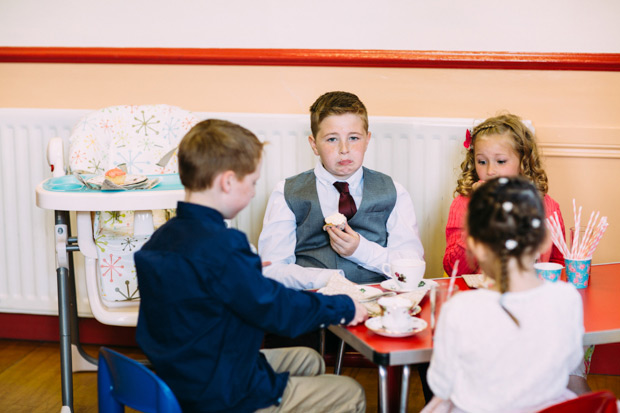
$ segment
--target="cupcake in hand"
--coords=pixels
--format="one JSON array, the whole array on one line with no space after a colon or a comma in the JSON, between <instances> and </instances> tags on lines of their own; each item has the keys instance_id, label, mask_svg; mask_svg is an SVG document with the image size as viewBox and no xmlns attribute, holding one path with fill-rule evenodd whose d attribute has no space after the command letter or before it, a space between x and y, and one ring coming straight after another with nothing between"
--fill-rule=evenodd
<instances>
[{"instance_id":1,"label":"cupcake in hand","mask_svg":"<svg viewBox=\"0 0 620 413\"><path fill-rule=\"evenodd\" d=\"M342 214L337 212L325 218L325 225L323 226L323 230L326 231L328 227L336 227L340 229L340 230L344 230L346 226L347 220L347 218Z\"/></svg>"}]
</instances>

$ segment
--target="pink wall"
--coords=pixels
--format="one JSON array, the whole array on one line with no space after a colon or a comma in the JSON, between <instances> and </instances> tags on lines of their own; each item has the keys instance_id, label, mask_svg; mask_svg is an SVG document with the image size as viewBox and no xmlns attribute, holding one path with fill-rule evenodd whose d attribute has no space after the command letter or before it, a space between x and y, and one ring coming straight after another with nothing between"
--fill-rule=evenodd
<instances>
[{"instance_id":1,"label":"pink wall","mask_svg":"<svg viewBox=\"0 0 620 413\"><path fill-rule=\"evenodd\" d=\"M347 90L356 93L363 99L372 115L396 116L484 118L503 110L511 111L533 122L542 145L550 181L550 193L561 205L568 228L572 222L572 197L584 208L584 214L596 209L609 217L610 226L594 257L595 262L620 262L620 253L615 246L620 245L620 192L615 187L620 175L620 72L447 69L327 67L238 66L195 66L175 65L0 63L0 107L57 108L96 108L119 104L168 103L196 111L278 113L307 113L307 108L318 95L329 90Z\"/></svg>"}]
</instances>

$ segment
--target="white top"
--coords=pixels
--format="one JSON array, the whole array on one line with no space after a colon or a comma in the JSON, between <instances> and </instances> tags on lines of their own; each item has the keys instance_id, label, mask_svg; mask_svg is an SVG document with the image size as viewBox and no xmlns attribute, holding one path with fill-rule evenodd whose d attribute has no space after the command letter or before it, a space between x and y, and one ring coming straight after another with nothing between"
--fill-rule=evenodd
<instances>
[{"instance_id":1,"label":"white top","mask_svg":"<svg viewBox=\"0 0 620 413\"><path fill-rule=\"evenodd\" d=\"M532 406L542 405L549 400L561 399L566 389L570 372L576 368L583 358L582 338L584 333L582 300L574 286L561 282L553 283L545 282L542 286L522 292L505 294L504 304L519 321L520 327L516 325L499 304L500 293L483 289L456 294L441 310L434 338L434 348L428 372L428 382L434 394L442 399L450 400L459 408L467 412L496 412L523 411Z\"/></svg>"},{"instance_id":2,"label":"white top","mask_svg":"<svg viewBox=\"0 0 620 413\"><path fill-rule=\"evenodd\" d=\"M263 268L263 274L282 283L287 287L299 289L322 288L335 270L329 269L305 268L295 264L296 226L295 216L284 199L284 180L277 184L269 199L264 218L263 227L258 243L258 249L263 261L272 261L271 265ZM397 194L396 204L387 221L388 242L385 248L360 236L360 244L356 250L348 259L369 270L380 273L382 264L394 258L415 258L424 259L423 247L419 237L417 223L412 200L406 188L394 181ZM332 184L338 180L329 173L319 161L314 170L318 196L323 216L327 217L338 211L339 192ZM363 169L361 168L346 180L355 203L359 206L362 200L363 188Z\"/></svg>"}]
</instances>

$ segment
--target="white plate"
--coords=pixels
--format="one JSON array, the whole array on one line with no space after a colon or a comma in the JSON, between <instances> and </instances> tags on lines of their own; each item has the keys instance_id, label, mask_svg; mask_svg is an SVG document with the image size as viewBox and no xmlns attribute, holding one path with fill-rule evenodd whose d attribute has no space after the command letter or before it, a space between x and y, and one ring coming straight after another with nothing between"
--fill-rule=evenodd
<instances>
[{"instance_id":1,"label":"white plate","mask_svg":"<svg viewBox=\"0 0 620 413\"><path fill-rule=\"evenodd\" d=\"M147 177L144 175L131 175L127 174L125 178L124 184L120 186L125 186L137 184L146 181ZM102 186L105 179L105 175L100 175L94 177L87 180L88 183L98 186Z\"/></svg>"},{"instance_id":2,"label":"white plate","mask_svg":"<svg viewBox=\"0 0 620 413\"><path fill-rule=\"evenodd\" d=\"M374 317L366 320L365 324L367 328L377 334L388 337L392 337L396 338L401 337L406 337L414 335L422 331L427 328L427 322L421 318L415 317L410 317L410 322L406 329L402 331L397 331L397 332L388 330L383 327L382 317Z\"/></svg>"},{"instance_id":3,"label":"white plate","mask_svg":"<svg viewBox=\"0 0 620 413\"><path fill-rule=\"evenodd\" d=\"M434 285L438 285L435 281L426 279L422 280L425 284L424 286L411 289L401 289L395 280L390 279L384 281L380 283L381 287L387 290L398 292L408 292L420 290L424 289L428 289Z\"/></svg>"}]
</instances>

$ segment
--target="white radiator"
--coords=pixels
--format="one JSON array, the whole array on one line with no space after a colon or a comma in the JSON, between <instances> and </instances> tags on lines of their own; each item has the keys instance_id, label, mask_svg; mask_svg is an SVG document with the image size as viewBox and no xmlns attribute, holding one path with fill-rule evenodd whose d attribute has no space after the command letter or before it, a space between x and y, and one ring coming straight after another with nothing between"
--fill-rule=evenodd
<instances>
[{"instance_id":1,"label":"white radiator","mask_svg":"<svg viewBox=\"0 0 620 413\"><path fill-rule=\"evenodd\" d=\"M0 226L2 233L0 240L0 312L43 314L57 314L55 264L53 234L53 212L39 209L35 204L34 186L51 175L45 157L45 148L50 137L61 136L65 141L65 151L68 151L68 137L73 126L88 110L23 109L0 109ZM415 118L394 117L370 117L370 128L373 136L365 158L365 166L388 174L407 188L413 199L427 262L427 276L439 276L443 274L442 259L445 246L445 225L463 151L464 130L474 124L472 119ZM253 131L261 140L268 141L261 179L257 186L257 195L250 205L233 221L233 225L247 233L250 241L256 245L267 201L272 189L279 180L313 167L317 159L312 152L307 141L309 133L309 115L218 113L200 113L201 118L213 117L233 121ZM76 274L78 278L79 315L90 315L83 276L81 256L76 253Z\"/></svg>"}]
</instances>

